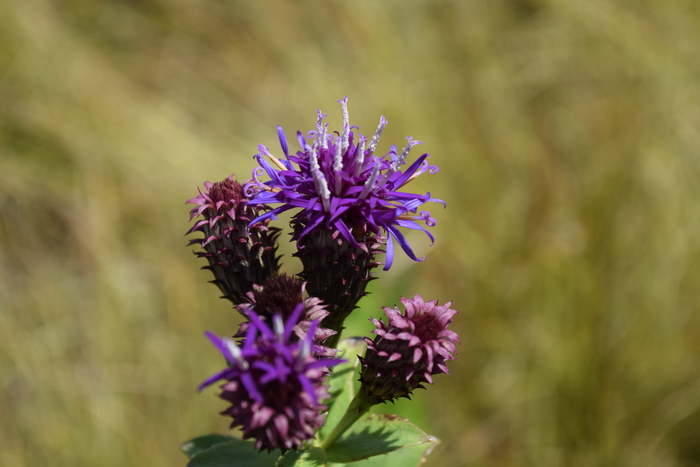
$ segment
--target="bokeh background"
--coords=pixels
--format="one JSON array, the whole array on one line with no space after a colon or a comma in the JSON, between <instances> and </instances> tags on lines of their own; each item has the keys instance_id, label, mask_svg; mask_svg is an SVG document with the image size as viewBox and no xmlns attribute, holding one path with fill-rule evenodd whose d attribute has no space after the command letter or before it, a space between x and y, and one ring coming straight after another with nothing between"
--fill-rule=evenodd
<instances>
[{"instance_id":1,"label":"bokeh background","mask_svg":"<svg viewBox=\"0 0 700 467\"><path fill-rule=\"evenodd\" d=\"M0 463L4 466L173 466L187 463L177 445L194 435L228 430L215 389L196 395L196 384L221 367L221 360L202 332L231 333L240 319L222 299L186 243L188 200L205 180L250 176L259 142L277 150L277 123L290 133L312 129L318 107L328 113L332 128L340 125L339 99L349 95L351 121L371 135L382 113L389 121L380 150L414 136L442 171L411 183L415 192L428 191L447 202L447 210L434 206L436 246L419 235L410 238L425 263L401 259L379 279L351 323L351 333L369 333L368 317L405 294L452 300L462 344L449 376L440 376L411 403L387 408L409 416L441 440L427 466L700 466L700 158L700 7L695 0L357 0L353 1L77 0L0 1ZM284 269L296 273L299 265L287 255Z\"/></svg>"}]
</instances>

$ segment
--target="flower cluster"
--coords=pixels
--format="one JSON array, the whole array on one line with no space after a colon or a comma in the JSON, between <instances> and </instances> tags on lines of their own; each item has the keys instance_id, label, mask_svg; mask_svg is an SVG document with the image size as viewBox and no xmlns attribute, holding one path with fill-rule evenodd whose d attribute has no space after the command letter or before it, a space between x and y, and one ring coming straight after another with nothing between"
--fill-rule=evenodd
<instances>
[{"instance_id":1,"label":"flower cluster","mask_svg":"<svg viewBox=\"0 0 700 467\"><path fill-rule=\"evenodd\" d=\"M411 138L400 153L394 146L381 157L375 151L386 122L383 116L373 137L367 138L350 127L346 99L342 99L343 130L331 135L319 110L315 130L297 137L301 149L292 155L281 127L277 129L284 158L279 159L263 146L255 157L260 165L243 185L231 177L215 184L207 182L197 196L187 202L195 204L189 220L197 219L188 233L201 232L204 236L190 241L201 248L196 254L207 259L215 283L245 319L233 336L222 338L208 332L207 336L224 356L228 366L204 381L199 390L222 381L220 397L231 405L221 413L232 418L231 427L241 427L244 439L253 439L257 449L266 451L302 449L312 441L325 420L329 393L326 378L340 362L336 348L344 321L365 294L367 284L375 278L371 271L381 264L378 255L385 253L385 271L393 264L395 242L412 260L419 261L400 229L421 230L434 242L428 228L436 222L421 206L429 202L445 203L429 195L401 191L409 182L425 172L435 173L438 168L427 163L428 154L423 154L412 163L407 162L412 147L420 143ZM386 308L389 324L374 319L376 340L365 339L369 347L362 361L360 400L323 443L329 444L370 405L405 397L425 382L432 383L432 374L447 373L446 362L454 357L457 334L446 329L456 311L416 295L413 299L402 299L406 312ZM278 244L279 229L270 225L278 214L292 209L291 231L303 269L294 277L279 272ZM265 173L270 180L260 180Z\"/></svg>"},{"instance_id":2,"label":"flower cluster","mask_svg":"<svg viewBox=\"0 0 700 467\"><path fill-rule=\"evenodd\" d=\"M300 150L291 155L284 131L278 126L278 136L284 158L278 159L263 145L259 146L260 153L255 156L260 166L253 173L253 182L246 184L246 190L253 198L247 205L265 207L266 211L251 222L252 226L274 219L280 213L291 210L295 211L291 224L298 251L295 255L301 259L303 266L300 276L308 282L309 293L319 297L333 308L327 325L335 330L355 307L373 277L371 271L380 264L375 257L382 251L386 252L385 271L390 268L394 260L395 241L412 260L419 261L400 229L404 228L423 231L433 243L434 237L420 222L431 228L436 223L428 211L417 211L426 202L445 203L427 193L423 195L401 191L407 184L425 172L436 173L438 168L428 164L428 154L423 154L405 169L411 149L420 142L410 138L400 154L394 145L383 157L376 154L378 142L387 122L382 116L375 134L370 138L355 132L350 124L346 97L341 102L343 121L342 133L329 134L324 114L319 110L315 129L305 135L296 132ZM264 173L270 178L266 182L259 179Z\"/></svg>"}]
</instances>

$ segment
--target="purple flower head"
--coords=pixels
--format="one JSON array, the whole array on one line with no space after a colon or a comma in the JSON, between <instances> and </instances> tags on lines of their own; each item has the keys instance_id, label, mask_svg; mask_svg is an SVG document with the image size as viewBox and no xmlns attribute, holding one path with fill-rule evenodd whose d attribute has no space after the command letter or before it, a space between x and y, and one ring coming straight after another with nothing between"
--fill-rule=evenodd
<instances>
[{"instance_id":1,"label":"purple flower head","mask_svg":"<svg viewBox=\"0 0 700 467\"><path fill-rule=\"evenodd\" d=\"M455 346L460 340L455 332L447 329L457 311L450 309L451 301L439 306L436 300L425 302L418 294L413 299L401 298L405 311L404 315L396 308L382 307L389 319L388 325L374 318L370 319L377 328L372 332L377 335L373 341L365 337L368 346L366 354L362 359L361 389L374 404L409 396L414 389L423 388L422 383L426 382L432 384L432 375L449 372L445 362L454 358Z\"/></svg>"},{"instance_id":2,"label":"purple flower head","mask_svg":"<svg viewBox=\"0 0 700 467\"><path fill-rule=\"evenodd\" d=\"M305 246L304 239L328 231L336 242L346 242L354 247L368 252L376 244L386 243L386 270L391 267L394 257L394 240L414 261L419 261L399 228L421 230L434 242L433 236L418 222L424 222L426 226L435 226L435 221L427 211L417 212L425 202L443 202L430 196L404 192L402 188L424 172L437 173L437 167L428 165L426 153L405 168L411 147L421 143L409 137L408 143L400 153L393 146L387 154L378 157L375 153L378 141L387 121L382 117L374 135L370 139L353 131L348 119L347 97L341 101L343 120L343 130L330 135L322 118L326 116L319 111L315 130L307 134L308 140L298 131L297 136L301 150L290 155L286 138L282 128L278 127L279 140L285 159L277 159L265 146L259 145L260 153L255 156L261 166L253 172L254 181L246 186L251 195L257 191L249 205L280 205L252 221L251 225L270 219L287 210L300 209L294 218L295 231L293 237L301 251ZM264 182L259 179L264 171L271 180Z\"/></svg>"},{"instance_id":3,"label":"purple flower head","mask_svg":"<svg viewBox=\"0 0 700 467\"><path fill-rule=\"evenodd\" d=\"M224 297L236 304L245 302L247 293L252 290L253 285L263 283L265 278L279 269L278 260L276 256L278 228L268 226L269 220L257 223L249 229L247 224L265 211L265 207L245 205L249 200L245 195L242 185L231 177L216 183L204 182L205 192L200 191L198 196L186 202L198 205L191 210L190 220L198 218L195 224L187 233L202 232L204 238L192 239L189 244L198 244L204 251L196 252L198 256L207 258L209 265L204 268L211 270L214 276L213 283L219 287Z\"/></svg>"},{"instance_id":4,"label":"purple flower head","mask_svg":"<svg viewBox=\"0 0 700 467\"><path fill-rule=\"evenodd\" d=\"M324 423L326 406L321 402L329 398L328 387L324 385L324 379L331 367L344 361L337 359L320 359L313 356L314 343L312 337L318 322L314 321L311 329L304 340L293 340L295 326L301 312L299 307L285 323L280 315L275 315L270 327L253 312L249 312L250 325L241 347L229 338L220 338L208 331L206 335L225 357L229 364L227 368L207 379L199 386L200 390L220 380L224 380L220 397L232 405L221 414L233 417L231 427L241 427L244 439L255 439L255 449L271 451L275 449L287 450L300 448L302 444L314 438L316 432Z\"/></svg>"},{"instance_id":5,"label":"purple flower head","mask_svg":"<svg viewBox=\"0 0 700 467\"><path fill-rule=\"evenodd\" d=\"M315 321L313 340L318 345L314 347L314 356L333 357L338 351L322 345L330 336L335 335L336 331L317 325L330 314L319 298L315 297L304 298L305 292L305 283L299 279L282 273L274 273L268 277L263 285L255 285L252 292L248 293L249 302L237 306L238 311L247 317L252 310L262 320L270 326L275 315L280 315L283 321L288 322L292 316L297 316L298 320L293 329L296 336L303 341ZM242 322L235 337L245 337L251 322ZM298 308L303 311L297 313Z\"/></svg>"}]
</instances>

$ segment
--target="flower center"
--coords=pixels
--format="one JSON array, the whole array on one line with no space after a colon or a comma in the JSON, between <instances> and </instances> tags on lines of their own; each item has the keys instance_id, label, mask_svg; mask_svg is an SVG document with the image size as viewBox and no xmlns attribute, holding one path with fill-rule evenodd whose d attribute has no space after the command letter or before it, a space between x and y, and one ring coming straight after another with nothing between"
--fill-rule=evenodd
<instances>
[{"instance_id":1,"label":"flower center","mask_svg":"<svg viewBox=\"0 0 700 467\"><path fill-rule=\"evenodd\" d=\"M437 340L442 327L434 315L428 313L424 313L413 317L412 321L415 326L415 330L414 334L421 339L423 343L433 340Z\"/></svg>"},{"instance_id":2,"label":"flower center","mask_svg":"<svg viewBox=\"0 0 700 467\"><path fill-rule=\"evenodd\" d=\"M242 185L234 180L227 179L221 182L217 182L212 185L209 192L209 196L214 204L222 200L227 203L233 200L238 204L240 203L241 199L245 198Z\"/></svg>"}]
</instances>

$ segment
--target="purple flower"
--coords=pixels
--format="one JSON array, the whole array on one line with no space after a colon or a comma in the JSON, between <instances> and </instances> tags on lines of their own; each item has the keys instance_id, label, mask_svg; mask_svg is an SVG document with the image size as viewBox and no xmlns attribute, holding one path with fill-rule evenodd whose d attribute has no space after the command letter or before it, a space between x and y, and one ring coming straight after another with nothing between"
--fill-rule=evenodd
<instances>
[{"instance_id":1,"label":"purple flower","mask_svg":"<svg viewBox=\"0 0 700 467\"><path fill-rule=\"evenodd\" d=\"M297 338L304 339L314 322L321 323L329 314L326 307L319 298L310 296L305 299L305 283L299 279L282 273L274 273L267 278L264 284L254 286L252 291L247 294L249 302L238 305L237 309L245 316L249 316L250 311L254 311L258 317L271 326L274 315L280 315L286 323L293 316L298 316L298 321L293 328ZM334 357L338 350L322 345L328 338L336 334L336 331L315 325L313 336L314 342L319 345L320 350L313 351L315 356ZM245 337L251 322L242 322L238 332L234 337ZM301 308L302 312L295 314L298 308Z\"/></svg>"},{"instance_id":2,"label":"purple flower","mask_svg":"<svg viewBox=\"0 0 700 467\"><path fill-rule=\"evenodd\" d=\"M454 331L446 329L457 311L449 308L451 301L439 306L436 300L425 302L418 294L413 299L401 298L405 311L404 315L396 308L382 307L390 321L386 324L374 318L370 319L377 328L372 332L377 335L373 341L365 337L368 346L365 357L362 358L361 389L372 403L376 404L402 397L408 397L415 388L423 388L422 383L426 382L432 384L432 375L449 372L445 362L454 358L455 346L460 340Z\"/></svg>"},{"instance_id":3,"label":"purple flower","mask_svg":"<svg viewBox=\"0 0 700 467\"><path fill-rule=\"evenodd\" d=\"M375 154L378 141L387 121L381 116L379 126L373 137L368 139L361 134L353 132L349 122L346 98L341 101L343 120L343 131L330 136L322 119L326 116L319 111L316 130L308 133L309 141L299 131L296 135L302 150L290 155L283 129L278 127L279 140L285 159L278 159L263 145L258 146L261 152L255 156L261 166L253 172L254 182L245 186L249 190L258 190L249 205L266 205L279 204L279 206L253 220L251 225L264 221L290 209L301 209L294 219L295 232L293 236L300 251L305 247L304 239L326 230L337 241L344 241L356 248L368 251L376 243L386 243L386 270L391 267L394 257L394 240L414 261L419 261L399 228L422 230L434 243L434 238L419 222L434 227L435 221L427 211L417 212L418 208L427 202L445 203L438 199L431 198L429 193L422 195L400 191L406 184L426 171L437 172L437 167L427 164L428 154L424 154L406 168L402 169L413 146L421 143L409 137L408 143L399 154L393 145L390 152L380 157ZM264 171L271 180L262 182L259 178Z\"/></svg>"},{"instance_id":4,"label":"purple flower","mask_svg":"<svg viewBox=\"0 0 700 467\"><path fill-rule=\"evenodd\" d=\"M209 265L204 268L211 270L214 276L213 283L218 286L226 298L237 304L245 302L247 293L252 290L253 284L262 284L266 277L280 269L276 255L278 228L268 226L269 221L258 222L249 229L248 225L252 219L260 216L264 211L264 207L245 205L250 200L245 196L243 186L230 177L220 182L212 183L204 182L205 192L200 191L198 196L186 202L198 205L191 210L190 220L201 217L187 233L202 232L205 237L191 240L189 244L198 244L203 250L195 254L207 258Z\"/></svg>"},{"instance_id":5,"label":"purple flower","mask_svg":"<svg viewBox=\"0 0 700 467\"><path fill-rule=\"evenodd\" d=\"M324 378L329 372L329 368L342 362L338 359L320 359L313 356L316 345L312 338L318 322L314 321L304 340L295 339L293 329L300 317L302 308L298 307L285 324L280 314L274 316L270 327L252 311L248 313L250 323L242 347L229 338L220 338L209 332L205 334L224 356L229 363L227 368L207 379L199 386L200 390L220 380L224 380L220 397L232 405L221 414L233 417L231 428L238 426L242 428L244 439L255 439L255 449L271 451L275 449L287 450L300 448L302 444L314 438L316 432L324 423L326 406L321 402L329 398L328 387L324 385Z\"/></svg>"}]
</instances>

